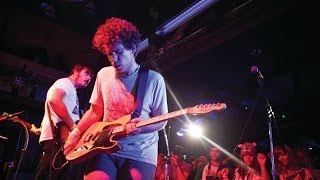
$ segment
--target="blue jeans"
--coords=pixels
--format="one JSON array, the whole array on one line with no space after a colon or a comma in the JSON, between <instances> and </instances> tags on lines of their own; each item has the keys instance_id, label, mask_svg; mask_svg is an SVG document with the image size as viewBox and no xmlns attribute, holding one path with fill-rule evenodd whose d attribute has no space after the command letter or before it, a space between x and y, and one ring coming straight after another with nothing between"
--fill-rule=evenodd
<instances>
[{"instance_id":1,"label":"blue jeans","mask_svg":"<svg viewBox=\"0 0 320 180\"><path fill-rule=\"evenodd\" d=\"M156 167L155 165L139 161L123 158L104 153L102 153L92 158L88 161L88 165L85 174L85 179L100 179L121 180L153 180L155 175Z\"/></svg>"}]
</instances>

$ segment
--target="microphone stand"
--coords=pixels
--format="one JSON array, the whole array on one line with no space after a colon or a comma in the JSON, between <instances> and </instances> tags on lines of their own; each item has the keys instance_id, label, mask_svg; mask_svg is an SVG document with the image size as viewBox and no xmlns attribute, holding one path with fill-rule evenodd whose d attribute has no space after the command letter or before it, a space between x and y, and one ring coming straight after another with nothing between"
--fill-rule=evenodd
<instances>
[{"instance_id":1,"label":"microphone stand","mask_svg":"<svg viewBox=\"0 0 320 180\"><path fill-rule=\"evenodd\" d=\"M21 152L17 168L16 169L15 175L14 176L14 180L16 180L18 172L20 168L21 163L27 149L29 140L29 134L28 129L25 124L19 121L15 121L13 118L13 121L18 123L21 124L24 130L25 134L26 135L24 144L22 150L21 148Z\"/></svg>"},{"instance_id":2,"label":"microphone stand","mask_svg":"<svg viewBox=\"0 0 320 180\"><path fill-rule=\"evenodd\" d=\"M170 158L169 160L170 156L169 143L167 134L165 128L163 128L163 132L166 145L167 155L165 157L165 180L169 180L169 170ZM171 127L169 123L169 132Z\"/></svg>"},{"instance_id":3,"label":"microphone stand","mask_svg":"<svg viewBox=\"0 0 320 180\"><path fill-rule=\"evenodd\" d=\"M265 106L267 110L268 124L268 130L270 146L271 162L272 167L271 168L272 179L275 180L276 180L276 176L275 161L273 147L273 142L272 125L272 121L275 120L275 116L271 106L268 99L264 93L263 78L261 77L257 77L257 81L260 87L260 90L259 94L262 94L265 100L266 105Z\"/></svg>"}]
</instances>

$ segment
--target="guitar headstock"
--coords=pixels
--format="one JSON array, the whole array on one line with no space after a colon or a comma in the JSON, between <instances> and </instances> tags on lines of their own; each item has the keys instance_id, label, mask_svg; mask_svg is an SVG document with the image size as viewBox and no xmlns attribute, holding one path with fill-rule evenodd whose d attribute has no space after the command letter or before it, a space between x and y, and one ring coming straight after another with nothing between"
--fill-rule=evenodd
<instances>
[{"instance_id":1,"label":"guitar headstock","mask_svg":"<svg viewBox=\"0 0 320 180\"><path fill-rule=\"evenodd\" d=\"M188 113L191 114L200 114L207 113L213 111L220 111L226 109L226 104L224 103L216 103L212 104L205 104L195 105L197 106L187 108Z\"/></svg>"}]
</instances>

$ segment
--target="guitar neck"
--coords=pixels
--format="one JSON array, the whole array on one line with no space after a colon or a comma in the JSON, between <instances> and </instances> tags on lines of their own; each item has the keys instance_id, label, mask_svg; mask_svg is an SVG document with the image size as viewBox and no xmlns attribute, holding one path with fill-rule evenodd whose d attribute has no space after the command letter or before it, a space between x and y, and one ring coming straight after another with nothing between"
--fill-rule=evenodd
<instances>
[{"instance_id":1,"label":"guitar neck","mask_svg":"<svg viewBox=\"0 0 320 180\"><path fill-rule=\"evenodd\" d=\"M156 123L167 120L168 119L179 116L183 115L188 113L187 107L186 109L179 110L162 115L153 117L139 122L136 125L137 128L145 126ZM112 133L112 134L119 133L123 131L125 131L124 130L123 126L117 126L119 127L115 127Z\"/></svg>"},{"instance_id":2,"label":"guitar neck","mask_svg":"<svg viewBox=\"0 0 320 180\"><path fill-rule=\"evenodd\" d=\"M32 125L31 124L24 121L18 118L10 118L15 122L17 122L25 125L29 131L32 127Z\"/></svg>"},{"instance_id":3,"label":"guitar neck","mask_svg":"<svg viewBox=\"0 0 320 180\"><path fill-rule=\"evenodd\" d=\"M145 126L156 123L164 121L174 117L180 116L188 113L188 110L186 109L181 109L183 110L179 110L172 112L162 115L153 117L145 120L144 121L140 121L136 126L137 128Z\"/></svg>"},{"instance_id":4,"label":"guitar neck","mask_svg":"<svg viewBox=\"0 0 320 180\"><path fill-rule=\"evenodd\" d=\"M216 110L214 111L222 110L226 109L226 104L224 103L217 103L213 104L203 104L192 107L187 108L179 110L162 115L161 115L144 120L137 123L136 126L137 128L164 121L168 119L186 114L201 114L210 112ZM118 133L124 131L123 126L117 126L119 127L115 127L112 133Z\"/></svg>"}]
</instances>

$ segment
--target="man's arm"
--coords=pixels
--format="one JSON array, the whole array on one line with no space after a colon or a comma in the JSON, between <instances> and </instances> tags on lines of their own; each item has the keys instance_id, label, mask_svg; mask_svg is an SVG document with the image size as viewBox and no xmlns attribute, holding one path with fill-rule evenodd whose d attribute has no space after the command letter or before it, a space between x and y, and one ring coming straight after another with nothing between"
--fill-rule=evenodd
<instances>
[{"instance_id":1,"label":"man's arm","mask_svg":"<svg viewBox=\"0 0 320 180\"><path fill-rule=\"evenodd\" d=\"M80 134L81 134L87 129L94 123L99 121L103 114L103 108L104 107L92 104L91 105L88 111L86 111L86 112L79 122L77 126L77 127L79 130Z\"/></svg>"},{"instance_id":2,"label":"man's arm","mask_svg":"<svg viewBox=\"0 0 320 180\"><path fill-rule=\"evenodd\" d=\"M152 101L152 108L151 117L153 117L163 115L168 113L168 108L166 91L166 87L165 82L163 76L156 81L153 94L154 99ZM158 131L162 129L166 126L167 122L168 121L164 121L162 122L161 122L139 128L138 132L143 133L148 133Z\"/></svg>"},{"instance_id":3,"label":"man's arm","mask_svg":"<svg viewBox=\"0 0 320 180\"><path fill-rule=\"evenodd\" d=\"M51 106L53 110L58 116L65 124L68 128L70 130L72 130L75 126L75 125L63 101L61 100L66 96L66 92L63 90L58 88L57 90L56 88L48 101L48 104Z\"/></svg>"},{"instance_id":4,"label":"man's arm","mask_svg":"<svg viewBox=\"0 0 320 180\"><path fill-rule=\"evenodd\" d=\"M94 123L100 120L101 117L103 113L103 107L92 104L91 104L90 108L84 115L81 119L78 124L72 131L69 135L66 142L65 141L64 149L64 153L65 155L69 153L77 144L79 140L81 134L87 129Z\"/></svg>"}]
</instances>

